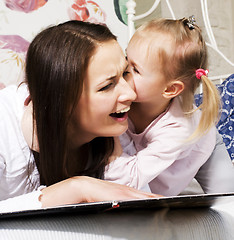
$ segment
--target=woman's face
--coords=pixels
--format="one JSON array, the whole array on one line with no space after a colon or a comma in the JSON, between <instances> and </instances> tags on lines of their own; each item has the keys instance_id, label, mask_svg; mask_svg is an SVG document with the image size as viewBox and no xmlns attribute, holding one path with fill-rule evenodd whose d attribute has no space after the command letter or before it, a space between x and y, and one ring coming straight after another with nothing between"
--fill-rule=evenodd
<instances>
[{"instance_id":1,"label":"woman's face","mask_svg":"<svg viewBox=\"0 0 234 240\"><path fill-rule=\"evenodd\" d=\"M116 41L112 40L98 46L96 50L95 55L91 57L87 71L87 75L84 81L83 91L75 111L72 121L72 130L78 141L88 142L94 138L102 136L106 137L113 136L118 136L127 130L128 125L127 120L127 113L133 100L136 98L136 94L124 78L128 65L122 49Z\"/></svg>"}]
</instances>

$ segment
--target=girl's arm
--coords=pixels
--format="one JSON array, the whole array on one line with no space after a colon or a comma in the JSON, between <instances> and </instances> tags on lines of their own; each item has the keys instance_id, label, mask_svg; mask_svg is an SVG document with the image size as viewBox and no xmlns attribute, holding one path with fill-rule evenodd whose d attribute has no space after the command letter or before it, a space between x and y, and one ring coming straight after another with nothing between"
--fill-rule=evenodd
<instances>
[{"instance_id":1,"label":"girl's arm","mask_svg":"<svg viewBox=\"0 0 234 240\"><path fill-rule=\"evenodd\" d=\"M179 122L164 127L159 125L148 137L146 147L134 152L133 149L138 143L134 142L130 139L128 142L123 148L123 154L118 158L107 166L105 170L105 180L122 184L139 189L144 189L153 180L163 173L165 178L161 184L165 184L171 188L172 188L176 185L181 185L182 189L184 185L188 184L195 175L198 170L208 158L212 152L215 140L215 129L208 133L199 144L200 146L194 148L194 143L186 143L185 140L189 135L188 134L187 127L178 126ZM159 189L153 192L160 193ZM192 150L197 149L196 152ZM126 137L127 133L123 136Z\"/></svg>"},{"instance_id":2,"label":"girl's arm","mask_svg":"<svg viewBox=\"0 0 234 240\"><path fill-rule=\"evenodd\" d=\"M147 184L156 177L163 171L173 164L173 163L178 157L182 151L182 144L178 141L174 143L173 142L176 138L177 130L173 130L171 133L169 128L166 133L161 134L159 129L157 137L148 140L147 146L138 151L137 150L134 142L127 133L123 134L120 138L123 149L122 156L118 157L107 166L106 166L104 178L109 181L133 187L137 189L144 189ZM160 141L156 140L159 136Z\"/></svg>"}]
</instances>

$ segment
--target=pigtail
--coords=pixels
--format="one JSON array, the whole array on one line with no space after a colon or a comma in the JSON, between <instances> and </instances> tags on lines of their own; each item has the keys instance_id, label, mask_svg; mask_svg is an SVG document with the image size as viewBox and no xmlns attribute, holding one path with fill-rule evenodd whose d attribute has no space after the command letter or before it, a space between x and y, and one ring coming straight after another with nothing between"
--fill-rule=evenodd
<instances>
[{"instance_id":1,"label":"pigtail","mask_svg":"<svg viewBox=\"0 0 234 240\"><path fill-rule=\"evenodd\" d=\"M202 75L201 77L203 89L203 98L202 103L198 108L202 110L202 113L201 118L199 124L197 128L191 137L200 136L204 134L213 126L217 124L219 117L220 113L221 105L220 95L217 88L216 87L212 82L206 75Z\"/></svg>"},{"instance_id":2,"label":"pigtail","mask_svg":"<svg viewBox=\"0 0 234 240\"><path fill-rule=\"evenodd\" d=\"M191 141L207 133L210 129L211 128L216 125L219 119L221 106L221 102L220 95L217 88L207 76L204 70L199 68L196 72L196 77L202 81L203 92L202 103L201 105L186 114L191 114L200 109L201 111L201 117L199 123L199 124L193 133L187 140L187 141ZM197 74L200 70L202 73L199 77Z\"/></svg>"}]
</instances>

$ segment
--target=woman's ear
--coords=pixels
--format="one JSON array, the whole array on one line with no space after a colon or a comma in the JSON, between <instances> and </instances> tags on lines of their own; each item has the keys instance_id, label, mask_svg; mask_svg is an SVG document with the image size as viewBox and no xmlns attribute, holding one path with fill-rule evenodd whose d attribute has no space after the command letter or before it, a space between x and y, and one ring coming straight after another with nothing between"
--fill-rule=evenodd
<instances>
[{"instance_id":1,"label":"woman's ear","mask_svg":"<svg viewBox=\"0 0 234 240\"><path fill-rule=\"evenodd\" d=\"M184 89L184 83L180 81L176 80L174 81L170 81L167 85L163 93L163 95L166 99L167 98L171 99L179 95Z\"/></svg>"}]
</instances>

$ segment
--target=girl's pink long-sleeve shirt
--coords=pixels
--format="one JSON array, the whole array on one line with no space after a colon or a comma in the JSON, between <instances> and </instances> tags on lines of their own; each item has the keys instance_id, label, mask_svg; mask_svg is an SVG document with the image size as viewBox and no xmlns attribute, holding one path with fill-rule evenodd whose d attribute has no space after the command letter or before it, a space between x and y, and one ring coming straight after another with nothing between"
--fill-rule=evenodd
<instances>
[{"instance_id":1,"label":"girl's pink long-sleeve shirt","mask_svg":"<svg viewBox=\"0 0 234 240\"><path fill-rule=\"evenodd\" d=\"M190 142L186 140L198 126L201 114L200 110L195 111L190 117L186 117L183 112L180 105L179 99L175 98L170 105L167 110L154 120L141 134L134 134L134 126L129 119L129 130L120 137L120 141L123 148L123 152L121 156L111 163L106 167L105 176L106 180L130 186L139 189L145 189L148 185L152 192L166 196L177 195L184 190L194 177L202 165L207 161L215 146L216 140L216 128L214 127L201 137Z\"/></svg>"}]
</instances>

